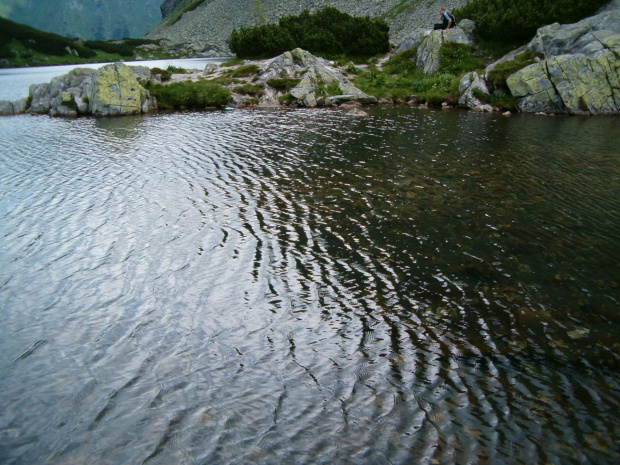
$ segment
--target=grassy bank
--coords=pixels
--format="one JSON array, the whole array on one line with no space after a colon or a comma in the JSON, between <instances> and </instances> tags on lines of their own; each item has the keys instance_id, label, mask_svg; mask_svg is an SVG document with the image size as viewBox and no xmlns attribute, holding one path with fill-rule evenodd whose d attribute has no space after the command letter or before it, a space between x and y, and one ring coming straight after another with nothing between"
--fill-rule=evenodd
<instances>
[{"instance_id":1,"label":"grassy bank","mask_svg":"<svg viewBox=\"0 0 620 465\"><path fill-rule=\"evenodd\" d=\"M417 52L416 48L391 56L383 65L382 69L371 63L365 71L350 63L345 69L354 84L363 91L380 99L384 98L400 101L415 97L421 102L437 105L446 102L454 105L458 99L458 87L460 79L466 72L484 69L484 62L473 55L473 47L461 44L447 43L442 46L440 53L442 58L440 68L436 73L426 74L416 66L415 59Z\"/></svg>"}]
</instances>

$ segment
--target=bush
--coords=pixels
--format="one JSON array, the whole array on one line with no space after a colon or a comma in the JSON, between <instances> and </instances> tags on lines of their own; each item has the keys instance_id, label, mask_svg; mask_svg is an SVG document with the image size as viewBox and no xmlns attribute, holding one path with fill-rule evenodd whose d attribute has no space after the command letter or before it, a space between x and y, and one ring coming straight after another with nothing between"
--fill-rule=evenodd
<instances>
[{"instance_id":1,"label":"bush","mask_svg":"<svg viewBox=\"0 0 620 465\"><path fill-rule=\"evenodd\" d=\"M151 94L157 98L158 107L163 108L182 108L203 109L209 107L221 107L226 105L230 99L231 95L230 91L220 86L210 84L203 82L184 81L165 85L161 84L148 84L147 87Z\"/></svg>"},{"instance_id":2,"label":"bush","mask_svg":"<svg viewBox=\"0 0 620 465\"><path fill-rule=\"evenodd\" d=\"M595 13L602 6L610 2L607 0L471 0L463 7L453 12L458 19L467 18L476 22L475 32L480 39L519 45L531 40L539 27L555 22L560 22L566 24L576 22Z\"/></svg>"},{"instance_id":3,"label":"bush","mask_svg":"<svg viewBox=\"0 0 620 465\"><path fill-rule=\"evenodd\" d=\"M505 93L510 93L506 84L506 79L512 74L532 64L536 61L536 56L529 51L527 51L516 56L513 60L507 61L498 65L488 73L488 83L491 88L490 90L493 90Z\"/></svg>"},{"instance_id":4,"label":"bush","mask_svg":"<svg viewBox=\"0 0 620 465\"><path fill-rule=\"evenodd\" d=\"M474 56L474 46L455 43L444 43L441 47L439 52L441 57L440 62L439 72L456 75L461 75L471 71L485 68L483 60Z\"/></svg>"},{"instance_id":5,"label":"bush","mask_svg":"<svg viewBox=\"0 0 620 465\"><path fill-rule=\"evenodd\" d=\"M268 85L278 90L287 92L301 82L301 79L287 78L274 78L266 81Z\"/></svg>"},{"instance_id":6,"label":"bush","mask_svg":"<svg viewBox=\"0 0 620 465\"><path fill-rule=\"evenodd\" d=\"M253 64L249 64L240 67L232 71L230 74L231 77L245 77L250 76L255 74L259 72L259 68L257 65Z\"/></svg>"},{"instance_id":7,"label":"bush","mask_svg":"<svg viewBox=\"0 0 620 465\"><path fill-rule=\"evenodd\" d=\"M233 30L230 39L230 48L239 58L249 58L272 57L298 47L313 53L331 56L369 57L389 52L389 27L385 21L368 17L353 17L334 8L329 7L311 14L306 9L298 16L281 17L278 23L246 28L242 27L239 31Z\"/></svg>"},{"instance_id":8,"label":"bush","mask_svg":"<svg viewBox=\"0 0 620 465\"><path fill-rule=\"evenodd\" d=\"M169 70L163 70L160 68L156 67L151 69L151 73L155 75L160 75L160 79L164 82L169 80L171 78L172 72Z\"/></svg>"},{"instance_id":9,"label":"bush","mask_svg":"<svg viewBox=\"0 0 620 465\"><path fill-rule=\"evenodd\" d=\"M235 87L234 92L241 94L253 96L261 96L264 92L263 85L257 84L246 84L244 85Z\"/></svg>"}]
</instances>

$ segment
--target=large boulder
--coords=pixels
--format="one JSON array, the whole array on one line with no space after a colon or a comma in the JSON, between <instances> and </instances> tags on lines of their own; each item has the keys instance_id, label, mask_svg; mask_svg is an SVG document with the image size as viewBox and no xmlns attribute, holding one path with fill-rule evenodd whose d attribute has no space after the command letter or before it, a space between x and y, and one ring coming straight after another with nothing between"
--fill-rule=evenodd
<instances>
[{"instance_id":1,"label":"large boulder","mask_svg":"<svg viewBox=\"0 0 620 465\"><path fill-rule=\"evenodd\" d=\"M90 113L97 116L115 116L137 114L142 113L144 108L148 111L149 93L139 83L129 66L122 63L115 63L98 68L92 77L92 88L89 109Z\"/></svg>"},{"instance_id":2,"label":"large boulder","mask_svg":"<svg viewBox=\"0 0 620 465\"><path fill-rule=\"evenodd\" d=\"M556 23L540 28L532 41L519 49L510 53L486 68L485 77L498 65L512 60L518 55L528 52L533 56L540 57L539 61L515 72L507 78L506 83L511 95L516 98L516 105L519 111L573 114L620 114L620 1L615 1L599 14L574 24L561 25ZM461 96L458 103L474 109L479 104L468 95L468 75L461 80Z\"/></svg>"},{"instance_id":3,"label":"large boulder","mask_svg":"<svg viewBox=\"0 0 620 465\"><path fill-rule=\"evenodd\" d=\"M0 114L39 113L55 116L73 116L89 114L103 116L114 116L148 112L155 107L155 102L151 99L147 90L143 88L139 81L146 82L150 77L150 70L145 67L129 67L121 62L104 66L97 70L89 68L76 68L64 75L55 77L48 83L30 85L28 97L12 102L3 102L0 106Z\"/></svg>"},{"instance_id":4,"label":"large boulder","mask_svg":"<svg viewBox=\"0 0 620 465\"><path fill-rule=\"evenodd\" d=\"M356 87L342 74L330 66L326 60L315 56L308 52L298 48L290 52L286 52L267 63L260 72L259 81L265 83L274 78L300 78L300 82L290 90L290 95L296 100L299 105L309 107L346 102L376 103L376 98L366 94ZM329 95L329 90L337 90L337 94Z\"/></svg>"},{"instance_id":5,"label":"large boulder","mask_svg":"<svg viewBox=\"0 0 620 465\"><path fill-rule=\"evenodd\" d=\"M475 72L469 72L461 80L459 86L459 93L460 97L458 102L459 106L473 109L479 111L488 111L492 109L487 102L490 95L485 80Z\"/></svg>"},{"instance_id":6,"label":"large boulder","mask_svg":"<svg viewBox=\"0 0 620 465\"><path fill-rule=\"evenodd\" d=\"M3 100L1 101L0 102L0 116L13 115L14 113L13 106L12 102Z\"/></svg>"},{"instance_id":7,"label":"large boulder","mask_svg":"<svg viewBox=\"0 0 620 465\"><path fill-rule=\"evenodd\" d=\"M418 45L416 59L415 59L417 67L423 70L425 74L437 72L439 68L441 59L440 52L441 47L444 43L473 44L471 36L459 27L446 30L435 30L422 39Z\"/></svg>"},{"instance_id":8,"label":"large boulder","mask_svg":"<svg viewBox=\"0 0 620 465\"><path fill-rule=\"evenodd\" d=\"M553 24L539 29L534 39L523 48L543 56L544 60L529 66L508 77L507 84L512 95L517 98L517 106L521 111L532 112L551 112L573 114L620 114L620 8L617 3L608 10L574 24L565 25Z\"/></svg>"},{"instance_id":9,"label":"large boulder","mask_svg":"<svg viewBox=\"0 0 620 465\"><path fill-rule=\"evenodd\" d=\"M517 98L517 106L523 112L547 112L577 114L620 114L620 59L609 50L605 50L591 57L586 57L579 55L562 55L524 68L508 77L507 84L513 96Z\"/></svg>"}]
</instances>

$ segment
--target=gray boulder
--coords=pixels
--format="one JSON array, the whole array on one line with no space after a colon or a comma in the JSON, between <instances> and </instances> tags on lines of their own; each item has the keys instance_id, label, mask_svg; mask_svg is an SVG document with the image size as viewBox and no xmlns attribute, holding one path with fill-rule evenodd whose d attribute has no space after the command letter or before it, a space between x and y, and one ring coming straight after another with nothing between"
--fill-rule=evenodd
<instances>
[{"instance_id":1,"label":"gray boulder","mask_svg":"<svg viewBox=\"0 0 620 465\"><path fill-rule=\"evenodd\" d=\"M531 42L517 50L510 53L485 69L485 78L498 65L512 60L518 55L528 52L541 58L536 62L510 75L506 82L511 95L517 99L517 107L520 111L538 113L591 114L620 114L620 2L616 0L600 13L577 23L565 25L554 24L540 28ZM470 108L476 108L480 104L472 96L471 86L475 79L468 75L461 80L459 103Z\"/></svg>"},{"instance_id":2,"label":"gray boulder","mask_svg":"<svg viewBox=\"0 0 620 465\"><path fill-rule=\"evenodd\" d=\"M415 31L415 32L404 37L399 44L394 50L395 53L400 53L413 48L418 47L423 40L430 35L434 31L427 29L419 29Z\"/></svg>"},{"instance_id":3,"label":"gray boulder","mask_svg":"<svg viewBox=\"0 0 620 465\"><path fill-rule=\"evenodd\" d=\"M149 80L151 74L148 68L140 66L130 67L121 63L117 63L104 66L97 70L86 68L76 68L64 75L53 78L49 83L31 85L29 89L29 97L12 103L12 113L9 113L8 105L3 104L1 108L7 114L15 114L24 112L49 114L51 116L75 116L85 114L112 116L139 113L145 113L155 108L156 103L140 83Z\"/></svg>"},{"instance_id":4,"label":"gray boulder","mask_svg":"<svg viewBox=\"0 0 620 465\"><path fill-rule=\"evenodd\" d=\"M13 115L14 111L12 102L4 100L0 100L0 116Z\"/></svg>"},{"instance_id":5,"label":"gray boulder","mask_svg":"<svg viewBox=\"0 0 620 465\"><path fill-rule=\"evenodd\" d=\"M486 101L481 101L479 96L484 96L489 97L489 92L486 83L483 78L479 76L476 72L469 72L461 80L459 84L459 106L479 110L487 111L489 106L488 106Z\"/></svg>"},{"instance_id":6,"label":"gray boulder","mask_svg":"<svg viewBox=\"0 0 620 465\"><path fill-rule=\"evenodd\" d=\"M89 112L94 115L101 116L115 116L139 114L149 110L149 93L140 84L129 66L122 63L116 63L104 66L95 71L92 77L91 97L89 104Z\"/></svg>"},{"instance_id":7,"label":"gray boulder","mask_svg":"<svg viewBox=\"0 0 620 465\"><path fill-rule=\"evenodd\" d=\"M565 25L554 24L539 29L534 39L524 49L541 55L545 58L540 62L529 66L508 77L507 84L512 95L517 98L517 107L523 112L547 112L573 114L620 114L620 7L617 2L613 6L602 13L573 24Z\"/></svg>"},{"instance_id":8,"label":"gray boulder","mask_svg":"<svg viewBox=\"0 0 620 465\"><path fill-rule=\"evenodd\" d=\"M417 67L423 70L425 74L435 73L439 68L441 58L440 55L440 48L445 43L454 43L472 45L472 39L464 30L459 27L446 30L434 30L427 36L422 39L418 46L416 60Z\"/></svg>"},{"instance_id":9,"label":"gray boulder","mask_svg":"<svg viewBox=\"0 0 620 465\"><path fill-rule=\"evenodd\" d=\"M340 101L367 103L376 103L376 98L366 94L356 87L342 74L330 66L326 60L317 57L299 48L290 52L286 52L267 63L260 72L259 82L267 83L269 79L286 77L293 78L301 78L300 82L290 90L290 94L294 97L299 105L313 107L336 103ZM328 95L331 89L337 90L334 95Z\"/></svg>"}]
</instances>

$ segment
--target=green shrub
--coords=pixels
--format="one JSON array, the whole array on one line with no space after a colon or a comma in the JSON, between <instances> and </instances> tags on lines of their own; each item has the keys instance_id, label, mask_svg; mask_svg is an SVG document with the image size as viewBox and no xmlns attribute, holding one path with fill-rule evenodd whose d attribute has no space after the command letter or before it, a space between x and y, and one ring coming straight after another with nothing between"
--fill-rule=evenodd
<instances>
[{"instance_id":1,"label":"green shrub","mask_svg":"<svg viewBox=\"0 0 620 465\"><path fill-rule=\"evenodd\" d=\"M297 100L289 93L283 95L278 97L279 103L282 105L290 105L296 103Z\"/></svg>"},{"instance_id":2,"label":"green shrub","mask_svg":"<svg viewBox=\"0 0 620 465\"><path fill-rule=\"evenodd\" d=\"M504 111L509 110L514 110L516 107L516 99L510 95L505 93L492 93L489 98L489 104L492 106Z\"/></svg>"},{"instance_id":3,"label":"green shrub","mask_svg":"<svg viewBox=\"0 0 620 465\"><path fill-rule=\"evenodd\" d=\"M244 60L241 58L237 57L233 57L225 61L220 64L220 67L229 67L237 65L243 62Z\"/></svg>"},{"instance_id":4,"label":"green shrub","mask_svg":"<svg viewBox=\"0 0 620 465\"><path fill-rule=\"evenodd\" d=\"M147 88L153 96L157 98L158 107L163 108L183 108L201 109L209 107L221 107L226 105L230 99L231 94L229 90L220 86L214 85L201 81L196 82L188 81L183 81L170 84L147 84Z\"/></svg>"},{"instance_id":5,"label":"green shrub","mask_svg":"<svg viewBox=\"0 0 620 465\"><path fill-rule=\"evenodd\" d=\"M389 27L385 21L368 17L353 17L334 8L328 7L312 14L306 9L298 16L281 17L277 24L267 24L255 27L241 28L232 32L229 43L231 49L238 57L245 58L271 57L299 47L313 53L332 56L368 57L389 52Z\"/></svg>"},{"instance_id":6,"label":"green shrub","mask_svg":"<svg viewBox=\"0 0 620 465\"><path fill-rule=\"evenodd\" d=\"M326 87L327 96L328 95L332 96L337 95L342 95L343 93L338 83L334 82Z\"/></svg>"},{"instance_id":7,"label":"green shrub","mask_svg":"<svg viewBox=\"0 0 620 465\"><path fill-rule=\"evenodd\" d=\"M163 70L157 67L151 69L151 73L155 75L160 75L160 78L162 82L168 81L171 77L172 73L170 70Z\"/></svg>"},{"instance_id":8,"label":"green shrub","mask_svg":"<svg viewBox=\"0 0 620 465\"><path fill-rule=\"evenodd\" d=\"M235 87L234 92L241 94L253 96L262 96L264 92L263 85L259 84L246 84L244 85Z\"/></svg>"},{"instance_id":9,"label":"green shrub","mask_svg":"<svg viewBox=\"0 0 620 465\"><path fill-rule=\"evenodd\" d=\"M507 61L498 65L488 73L488 77L487 81L491 88L490 90L498 91L505 93L509 93L506 83L506 79L512 74L522 69L531 64L535 63L537 56L528 51L527 51L516 56L513 60Z\"/></svg>"},{"instance_id":10,"label":"green shrub","mask_svg":"<svg viewBox=\"0 0 620 465\"><path fill-rule=\"evenodd\" d=\"M257 73L258 73L259 69L260 69L257 65L253 64L249 64L247 65L241 66L232 71L230 74L231 77L245 77L253 75Z\"/></svg>"},{"instance_id":11,"label":"green shrub","mask_svg":"<svg viewBox=\"0 0 620 465\"><path fill-rule=\"evenodd\" d=\"M275 78L265 81L268 85L278 90L287 92L291 89L298 85L301 80L292 78Z\"/></svg>"},{"instance_id":12,"label":"green shrub","mask_svg":"<svg viewBox=\"0 0 620 465\"><path fill-rule=\"evenodd\" d=\"M440 64L438 72L456 75L462 75L470 71L479 70L485 67L483 60L474 56L474 46L455 43L444 43L439 50L440 56Z\"/></svg>"},{"instance_id":13,"label":"green shrub","mask_svg":"<svg viewBox=\"0 0 620 465\"><path fill-rule=\"evenodd\" d=\"M539 27L555 22L561 22L565 24L576 22L595 13L601 6L608 4L609 0L471 0L463 7L453 11L457 19L468 18L476 22L475 33L480 39L518 45L531 40Z\"/></svg>"}]
</instances>

